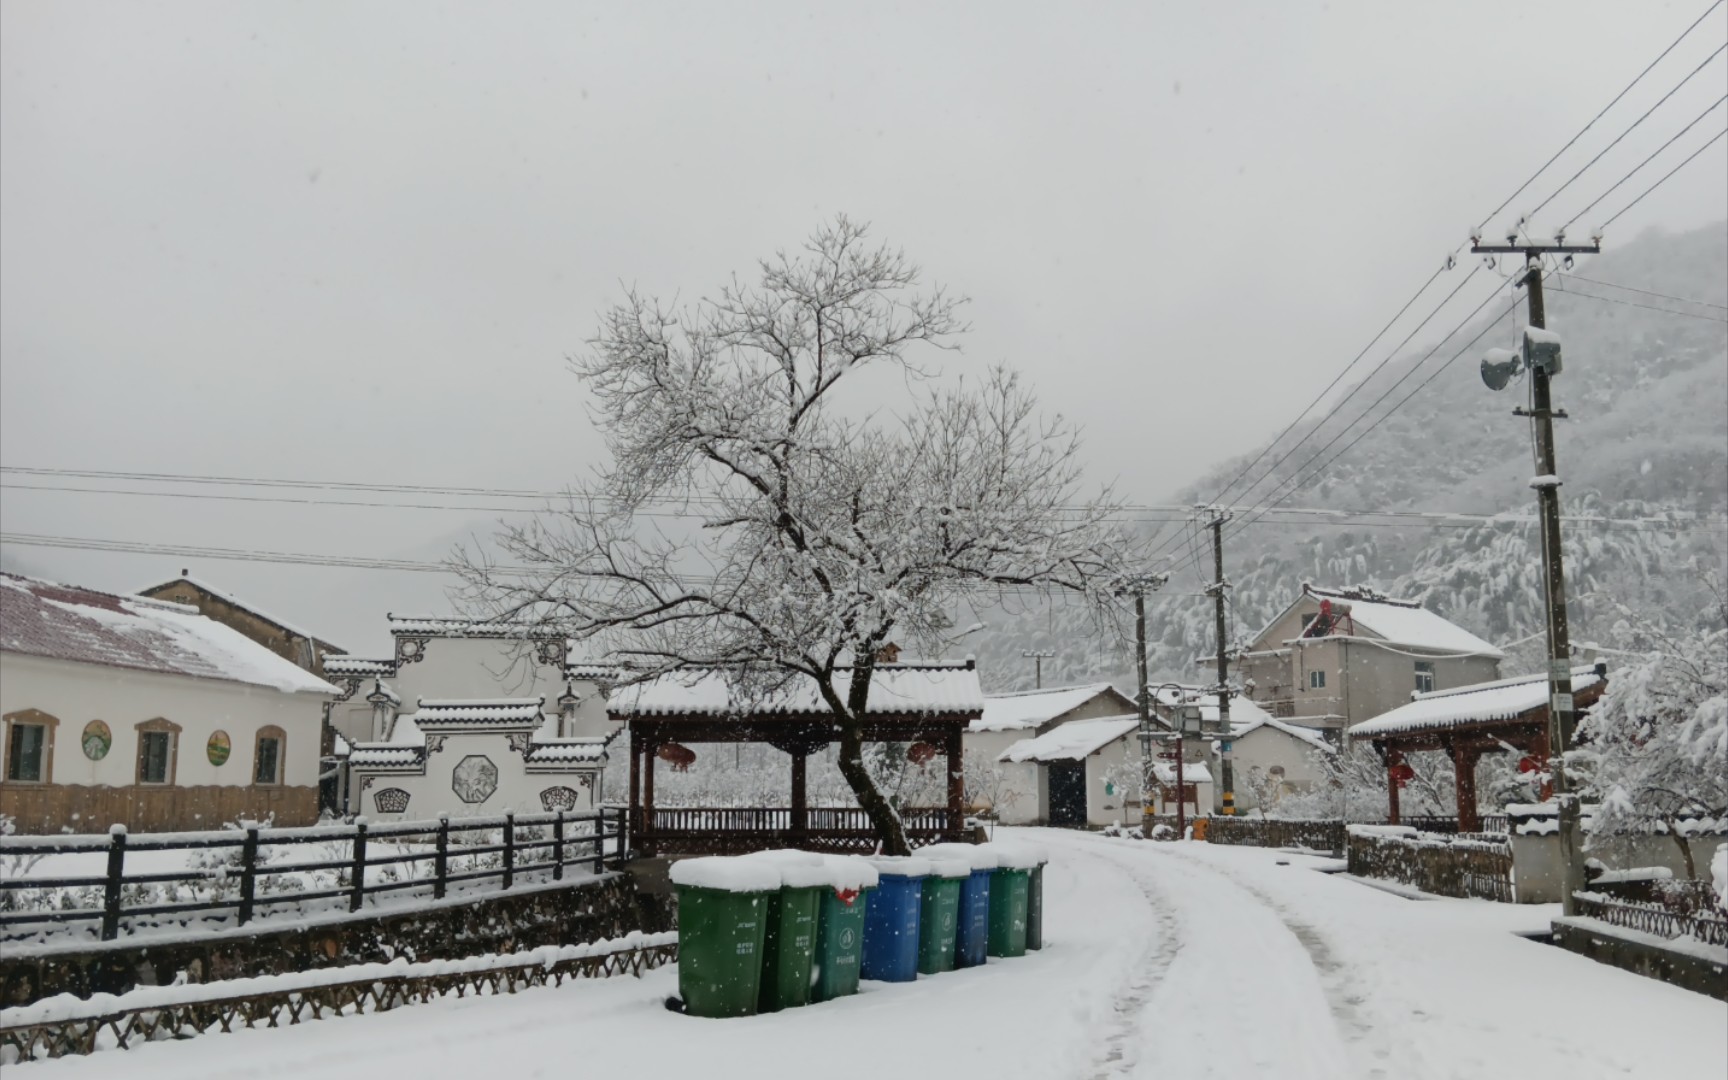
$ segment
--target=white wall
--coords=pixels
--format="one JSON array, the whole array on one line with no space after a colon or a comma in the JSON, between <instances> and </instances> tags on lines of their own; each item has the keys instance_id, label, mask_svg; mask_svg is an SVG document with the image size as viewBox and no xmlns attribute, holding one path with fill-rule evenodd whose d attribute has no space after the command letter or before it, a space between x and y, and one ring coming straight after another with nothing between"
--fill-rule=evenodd
<instances>
[{"instance_id":1,"label":"white wall","mask_svg":"<svg viewBox=\"0 0 1728 1080\"><path fill-rule=\"evenodd\" d=\"M1269 726L1263 726L1232 742L1232 756L1234 771L1234 804L1238 812L1262 808L1249 779L1256 768L1265 774L1275 767L1283 767L1285 784L1293 792L1310 790L1326 776L1318 757L1325 752L1301 740ZM1210 754L1208 767L1216 777L1222 772L1217 754Z\"/></svg>"},{"instance_id":2,"label":"white wall","mask_svg":"<svg viewBox=\"0 0 1728 1080\"><path fill-rule=\"evenodd\" d=\"M506 733L484 732L449 734L441 750L427 754L426 775L375 775L367 787L362 776L351 777L350 810L371 820L427 820L445 813L452 817L492 816L509 812L524 814L546 812L540 794L549 788L568 787L577 793L576 811L592 809L600 779L596 770L588 785L575 773L528 774L521 754L509 747ZM481 802L468 803L456 794L453 775L458 766L471 755L488 758L497 770L497 788ZM378 810L376 794L393 787L408 791L410 800L405 812L396 814Z\"/></svg>"},{"instance_id":3,"label":"white wall","mask_svg":"<svg viewBox=\"0 0 1728 1080\"><path fill-rule=\"evenodd\" d=\"M518 641L468 638L434 638L426 642L422 659L402 666L390 684L401 697L404 712L412 712L417 699L545 698L545 712L556 713L558 697L566 690L563 666L537 663L531 646ZM577 710L576 729L564 733L570 736L601 736L611 731L604 698L595 682L580 680L573 683L574 690L583 699ZM355 697L359 702L371 690L368 682ZM363 709L369 727L370 708ZM371 735L361 734L362 742Z\"/></svg>"},{"instance_id":4,"label":"white wall","mask_svg":"<svg viewBox=\"0 0 1728 1080\"><path fill-rule=\"evenodd\" d=\"M248 786L253 780L255 736L258 728L275 724L286 732L282 780L285 786L313 786L317 783L322 706L328 695L308 693L293 694L247 684L133 670L0 652L0 714L34 707L57 718L49 782L60 784L130 786L136 782L138 743L137 723L161 717L181 726L174 777L177 786ZM98 762L87 758L81 747L81 736L89 720L105 720L114 738L108 754ZM207 741L219 729L229 735L232 751L221 767L209 763Z\"/></svg>"},{"instance_id":5,"label":"white wall","mask_svg":"<svg viewBox=\"0 0 1728 1080\"><path fill-rule=\"evenodd\" d=\"M1000 772L1002 779L999 789L1003 803L997 808L1000 822L1007 824L1027 824L1039 820L1045 814L1039 796L1039 770L1035 764L996 761L1001 753L1014 743L1033 736L1033 732L1026 730L965 732L962 745L966 754L977 755Z\"/></svg>"},{"instance_id":6,"label":"white wall","mask_svg":"<svg viewBox=\"0 0 1728 1080\"><path fill-rule=\"evenodd\" d=\"M1100 827L1118 822L1130 826L1140 824L1142 813L1136 784L1132 778L1142 775L1143 762L1138 731L1133 730L1086 758L1087 796L1087 819L1089 824ZM1107 794L1107 780L1126 779L1126 785L1118 784L1115 794Z\"/></svg>"}]
</instances>

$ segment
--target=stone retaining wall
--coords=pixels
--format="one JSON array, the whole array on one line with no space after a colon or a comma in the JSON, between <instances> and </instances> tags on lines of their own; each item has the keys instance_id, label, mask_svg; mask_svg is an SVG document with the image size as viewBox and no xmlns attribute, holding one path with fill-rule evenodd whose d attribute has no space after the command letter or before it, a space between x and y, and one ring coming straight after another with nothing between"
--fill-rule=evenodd
<instances>
[{"instance_id":1,"label":"stone retaining wall","mask_svg":"<svg viewBox=\"0 0 1728 1080\"><path fill-rule=\"evenodd\" d=\"M192 983L408 958L412 960L444 959L516 951L540 946L580 944L620 936L632 930L653 932L672 928L669 907L639 893L633 875L613 873L578 882L562 882L473 898L452 898L402 910L329 917L295 927L256 931L228 930L212 934L189 933L31 951L27 945L9 944L0 960L0 1006L22 1005L56 994L122 993L140 985L169 984L182 974Z\"/></svg>"}]
</instances>

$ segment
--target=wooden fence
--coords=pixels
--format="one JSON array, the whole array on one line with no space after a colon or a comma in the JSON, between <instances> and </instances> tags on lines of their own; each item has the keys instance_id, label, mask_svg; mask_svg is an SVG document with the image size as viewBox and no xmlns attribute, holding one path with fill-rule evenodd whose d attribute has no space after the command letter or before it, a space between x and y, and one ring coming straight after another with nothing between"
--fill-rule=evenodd
<instances>
[{"instance_id":1,"label":"wooden fence","mask_svg":"<svg viewBox=\"0 0 1728 1080\"><path fill-rule=\"evenodd\" d=\"M109 836L11 837L0 839L0 854L16 867L37 856L106 855L103 875L41 877L15 872L0 880L0 939L38 934L54 925L111 940L145 922L195 921L204 929L246 924L280 906L356 912L390 894L415 893L443 899L453 884L475 893L511 889L518 879L561 880L572 866L599 874L629 850L622 809L609 808L582 813L553 813L368 825L364 823L291 829L249 827L218 832L152 834L133 838L117 826ZM128 872L129 854L173 851L202 864L170 870ZM330 881L327 887L305 889L308 877Z\"/></svg>"},{"instance_id":2,"label":"wooden fence","mask_svg":"<svg viewBox=\"0 0 1728 1080\"><path fill-rule=\"evenodd\" d=\"M552 947L521 954L415 964L367 965L368 970L338 969L189 986L151 987L129 994L76 1003L69 1008L42 1009L30 1006L0 1011L0 1048L11 1061L25 1061L81 1054L169 1038L181 1039L243 1028L285 1026L331 1017L379 1012L444 997L510 993L538 986L557 986L567 979L637 974L677 960L676 934L659 934L579 946Z\"/></svg>"},{"instance_id":3,"label":"wooden fence","mask_svg":"<svg viewBox=\"0 0 1728 1080\"><path fill-rule=\"evenodd\" d=\"M1609 924L1671 940L1686 937L1714 946L1728 948L1728 918L1701 912L1689 914L1673 910L1663 904L1626 901L1590 892L1574 893L1578 915L1598 919Z\"/></svg>"},{"instance_id":4,"label":"wooden fence","mask_svg":"<svg viewBox=\"0 0 1728 1080\"><path fill-rule=\"evenodd\" d=\"M856 807L811 807L806 810L804 827L795 827L790 807L656 807L651 814L639 807L632 834L634 848L652 854L732 854L783 846L834 852L867 852L874 849L879 838L865 811ZM960 839L957 821L952 822L947 808L901 809L900 814L908 835L915 842Z\"/></svg>"},{"instance_id":5,"label":"wooden fence","mask_svg":"<svg viewBox=\"0 0 1728 1080\"><path fill-rule=\"evenodd\" d=\"M1348 830L1347 849L1348 871L1354 875L1395 881L1435 895L1478 898L1502 902L1513 901L1511 844L1506 837L1484 834L1449 836L1442 834L1404 836L1366 831L1371 827L1353 826Z\"/></svg>"}]
</instances>

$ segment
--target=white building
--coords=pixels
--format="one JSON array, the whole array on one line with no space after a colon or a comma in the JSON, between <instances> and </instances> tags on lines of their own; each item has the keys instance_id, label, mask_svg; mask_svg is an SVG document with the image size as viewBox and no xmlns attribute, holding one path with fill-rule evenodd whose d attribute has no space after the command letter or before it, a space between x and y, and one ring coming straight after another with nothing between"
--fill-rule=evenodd
<instances>
[{"instance_id":1,"label":"white building","mask_svg":"<svg viewBox=\"0 0 1728 1080\"><path fill-rule=\"evenodd\" d=\"M242 818L299 826L316 821L321 716L338 689L241 634L179 603L122 595L0 574L0 714L4 722L0 808L24 832L100 831L117 822L133 830L209 829Z\"/></svg>"},{"instance_id":2,"label":"white building","mask_svg":"<svg viewBox=\"0 0 1728 1080\"><path fill-rule=\"evenodd\" d=\"M606 695L614 669L570 660L570 643L561 635L533 626L468 620L388 617L394 654L388 659L326 657L326 674L343 689L331 712L347 812L388 820L590 809L597 804L607 742L618 728L606 716Z\"/></svg>"},{"instance_id":3,"label":"white building","mask_svg":"<svg viewBox=\"0 0 1728 1080\"><path fill-rule=\"evenodd\" d=\"M973 810L995 809L1002 823L1021 824L1047 819L1048 794L1045 788L1046 776L1035 763L1006 760L1003 755L1013 744L1044 734L1067 722L1109 716L1122 716L1135 710L1135 703L1107 682L986 696L983 715L969 725L964 738L969 783L973 788Z\"/></svg>"},{"instance_id":4,"label":"white building","mask_svg":"<svg viewBox=\"0 0 1728 1080\"><path fill-rule=\"evenodd\" d=\"M1000 756L1004 763L1030 766L1037 771L1039 799L1036 818L1055 826L1139 824L1142 814L1139 791L1145 766L1139 735L1140 718L1133 714L1071 721L1057 725L1044 734L1013 743Z\"/></svg>"}]
</instances>

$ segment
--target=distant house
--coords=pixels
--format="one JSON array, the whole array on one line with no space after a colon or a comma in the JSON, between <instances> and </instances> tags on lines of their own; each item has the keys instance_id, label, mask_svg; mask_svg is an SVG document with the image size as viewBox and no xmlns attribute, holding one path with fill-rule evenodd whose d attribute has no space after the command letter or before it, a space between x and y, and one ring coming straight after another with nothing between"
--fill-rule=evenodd
<instances>
[{"instance_id":1,"label":"distant house","mask_svg":"<svg viewBox=\"0 0 1728 1080\"><path fill-rule=\"evenodd\" d=\"M974 792L974 810L994 807L1003 823L1022 824L1047 818L1048 794L1043 788L1046 776L1034 763L1003 760L1003 754L1012 744L1041 735L1066 722L1109 716L1120 716L1135 712L1136 703L1107 682L986 696L983 715L968 726L963 743L975 781L982 770L990 770L989 782Z\"/></svg>"},{"instance_id":2,"label":"distant house","mask_svg":"<svg viewBox=\"0 0 1728 1080\"><path fill-rule=\"evenodd\" d=\"M1275 718L1252 701L1239 698L1232 702L1231 722L1233 801L1238 814L1256 810L1271 812L1285 796L1311 792L1328 779L1326 761L1338 753L1338 748L1317 730ZM1208 760L1214 769L1220 768L1217 742L1210 742Z\"/></svg>"},{"instance_id":3,"label":"distant house","mask_svg":"<svg viewBox=\"0 0 1728 1080\"><path fill-rule=\"evenodd\" d=\"M1258 634L1239 661L1247 697L1277 718L1327 731L1335 741L1343 729L1408 702L1413 692L1427 692L1497 679L1504 654L1497 647L1412 601L1394 599L1366 588L1326 589L1304 584L1302 593Z\"/></svg>"},{"instance_id":4,"label":"distant house","mask_svg":"<svg viewBox=\"0 0 1728 1080\"><path fill-rule=\"evenodd\" d=\"M180 577L137 591L139 595L195 607L202 614L234 630L307 671L321 675L325 655L345 655L345 650L264 610L206 581L191 576L190 571L183 569Z\"/></svg>"},{"instance_id":5,"label":"distant house","mask_svg":"<svg viewBox=\"0 0 1728 1080\"><path fill-rule=\"evenodd\" d=\"M338 809L379 819L405 819L591 808L597 802L607 743L618 727L607 718L606 697L617 670L572 659L569 639L544 627L493 621L387 616L394 652L387 658L331 656L324 661L327 677L340 688L328 714L335 737L331 765L339 780L332 790Z\"/></svg>"},{"instance_id":6,"label":"distant house","mask_svg":"<svg viewBox=\"0 0 1728 1080\"><path fill-rule=\"evenodd\" d=\"M1145 765L1139 735L1140 721L1137 714L1064 721L1040 735L1022 739L1009 746L999 757L1004 764L1031 767L1037 771L1035 820L1043 820L1054 826L1103 826L1117 823L1139 825L1142 815L1139 791Z\"/></svg>"},{"instance_id":7,"label":"distant house","mask_svg":"<svg viewBox=\"0 0 1728 1080\"><path fill-rule=\"evenodd\" d=\"M0 757L0 812L13 818L22 832L100 831L119 823L133 830L211 829L238 818L273 819L280 825L310 825L318 816L319 741L324 704L338 694L335 687L232 629L184 605L143 597L118 595L7 574L0 576Z\"/></svg>"}]
</instances>

